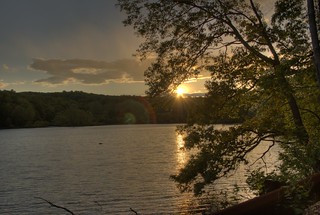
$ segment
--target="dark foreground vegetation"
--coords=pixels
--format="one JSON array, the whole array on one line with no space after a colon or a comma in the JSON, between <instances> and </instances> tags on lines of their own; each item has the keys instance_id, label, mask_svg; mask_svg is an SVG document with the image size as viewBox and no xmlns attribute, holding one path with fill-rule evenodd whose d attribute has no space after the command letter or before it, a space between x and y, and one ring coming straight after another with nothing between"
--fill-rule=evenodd
<instances>
[{"instance_id":1,"label":"dark foreground vegetation","mask_svg":"<svg viewBox=\"0 0 320 215\"><path fill-rule=\"evenodd\" d=\"M42 127L49 126L80 126L99 125L122 124L143 124L166 123L185 123L191 111L196 111L198 105L202 104L203 98L199 97L178 98L171 96L151 99L146 97L138 96L111 96L92 94L77 91L73 92L49 93L24 92L20 93L14 91L0 91L0 128Z\"/></svg>"},{"instance_id":2,"label":"dark foreground vegetation","mask_svg":"<svg viewBox=\"0 0 320 215\"><path fill-rule=\"evenodd\" d=\"M309 191L301 191L299 182L320 172L320 32L320 0L278 0L272 1L244 0L174 0L170 1L150 0L118 0L119 9L126 14L124 25L134 28L136 34L144 38L136 54L143 60L151 55L156 57L152 64L145 72L145 79L148 86L148 95L157 96L172 91L182 83L205 74L210 74L210 78L205 85L208 92L206 98L207 107L194 116L194 123L179 127L179 132L184 135L184 148L188 151L198 151L185 164L178 174L171 176L181 191L193 191L195 195L203 195L220 180L235 174L243 165L248 170L242 175L246 178L250 189L258 195L265 193L268 182L273 181L293 188L286 195L286 206L294 209L296 214L302 214L303 209L313 200ZM241 115L242 123L224 130L218 128L214 125L217 119L228 117L236 117ZM265 162L269 153L280 161L270 165ZM221 203L221 208L229 206L219 199L213 202ZM254 151L258 152L257 161L251 156ZM211 193L209 197L224 196ZM238 188L235 193L241 193ZM230 196L229 192L225 196Z\"/></svg>"}]
</instances>

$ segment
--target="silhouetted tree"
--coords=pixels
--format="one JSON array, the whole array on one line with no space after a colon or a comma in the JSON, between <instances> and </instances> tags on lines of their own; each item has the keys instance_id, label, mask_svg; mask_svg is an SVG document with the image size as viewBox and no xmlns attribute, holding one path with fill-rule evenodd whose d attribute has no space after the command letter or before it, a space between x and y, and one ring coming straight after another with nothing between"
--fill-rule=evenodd
<instances>
[{"instance_id":1,"label":"silhouetted tree","mask_svg":"<svg viewBox=\"0 0 320 215\"><path fill-rule=\"evenodd\" d=\"M202 112L194 119L192 124L180 128L180 132L185 135L185 148L189 150L196 149L197 153L190 159L180 173L172 177L183 191L191 190L200 195L204 190L218 179L232 174L241 163L247 164L249 153L262 144L276 145L282 148L281 156L282 164L277 167L276 175L281 175L286 182L301 178L314 172L320 149L319 117L320 111L317 99L320 94L316 84L316 77L312 63L312 52L306 15L305 0L276 0L272 16L265 16L259 4L253 0L215 0L211 1L199 0L175 0L171 1L153 0L118 0L118 6L128 15L123 24L133 26L137 34L144 38L138 52L142 60L152 55L157 58L144 74L149 87L148 94L152 97L172 92L182 82L197 76L205 71L211 73L211 79L206 83L207 93ZM225 130L217 130L214 124L225 118L236 120L240 118L242 123ZM270 148L260 155L262 160Z\"/></svg>"},{"instance_id":2,"label":"silhouetted tree","mask_svg":"<svg viewBox=\"0 0 320 215\"><path fill-rule=\"evenodd\" d=\"M315 7L314 0L307 0L308 16L309 26L311 37L313 52L314 62L316 69L316 74L319 88L320 86L320 48L318 30L317 24L316 13ZM318 0L318 8L320 5L320 1ZM320 10L320 8L317 9Z\"/></svg>"}]
</instances>

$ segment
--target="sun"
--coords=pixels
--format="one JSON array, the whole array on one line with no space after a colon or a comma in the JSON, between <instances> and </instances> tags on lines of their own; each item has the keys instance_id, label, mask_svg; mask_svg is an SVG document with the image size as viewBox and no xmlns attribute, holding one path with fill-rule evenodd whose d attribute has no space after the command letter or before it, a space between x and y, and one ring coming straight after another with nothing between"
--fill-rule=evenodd
<instances>
[{"instance_id":1,"label":"sun","mask_svg":"<svg viewBox=\"0 0 320 215\"><path fill-rule=\"evenodd\" d=\"M187 92L187 88L184 86L180 86L182 85L178 86L176 90L175 90L177 97L183 97Z\"/></svg>"}]
</instances>

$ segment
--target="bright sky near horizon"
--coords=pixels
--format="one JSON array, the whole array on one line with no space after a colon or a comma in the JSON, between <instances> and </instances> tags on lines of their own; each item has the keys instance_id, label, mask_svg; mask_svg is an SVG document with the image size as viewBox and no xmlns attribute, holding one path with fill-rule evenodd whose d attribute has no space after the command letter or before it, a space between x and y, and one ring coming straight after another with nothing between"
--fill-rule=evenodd
<instances>
[{"instance_id":1,"label":"bright sky near horizon","mask_svg":"<svg viewBox=\"0 0 320 215\"><path fill-rule=\"evenodd\" d=\"M14 0L1 0L0 5L0 90L14 90L18 92L24 91L47 92L76 91L112 95L143 95L147 88L144 83L143 71L148 67L148 62L139 62L133 56L142 39L137 37L131 27L124 27L122 22L125 17L115 5L117 0L30 0L26 1ZM198 83L188 83L189 92L204 92L203 79Z\"/></svg>"},{"instance_id":2,"label":"bright sky near horizon","mask_svg":"<svg viewBox=\"0 0 320 215\"><path fill-rule=\"evenodd\" d=\"M150 62L139 62L133 55L143 39L135 35L132 28L123 26L122 22L126 17L115 5L117 0L0 0L0 90L31 91L42 92L80 91L110 95L144 95L147 88L144 82L143 74ZM205 93L204 83L206 79L199 79L195 81L189 81L183 85L185 93ZM266 6L269 13L274 0ZM261 3L266 0L256 0Z\"/></svg>"}]
</instances>

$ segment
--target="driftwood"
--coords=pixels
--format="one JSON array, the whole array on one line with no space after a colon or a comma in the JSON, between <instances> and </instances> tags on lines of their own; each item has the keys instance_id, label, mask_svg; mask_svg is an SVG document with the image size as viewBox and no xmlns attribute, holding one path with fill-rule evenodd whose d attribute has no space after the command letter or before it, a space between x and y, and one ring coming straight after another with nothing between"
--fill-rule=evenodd
<instances>
[{"instance_id":1,"label":"driftwood","mask_svg":"<svg viewBox=\"0 0 320 215\"><path fill-rule=\"evenodd\" d=\"M72 211L66 208L55 204L43 198L39 197L34 197L34 198L43 200L43 201L47 202L50 206L61 209L71 214L71 215L75 215Z\"/></svg>"},{"instance_id":2,"label":"driftwood","mask_svg":"<svg viewBox=\"0 0 320 215\"><path fill-rule=\"evenodd\" d=\"M131 208L130 207L130 211L136 214L137 215L139 215L138 212Z\"/></svg>"},{"instance_id":3,"label":"driftwood","mask_svg":"<svg viewBox=\"0 0 320 215\"><path fill-rule=\"evenodd\" d=\"M288 207L282 204L285 199L285 195L289 187L284 186L265 194L233 206L212 214L213 215L257 215L255 214L264 215L293 215L294 211ZM320 198L320 173L314 175L307 179L300 182L301 185L310 185L310 197L317 197L318 201ZM39 197L34 198L40 199L46 202L52 206L64 210L72 215L75 215L72 211L64 207L55 204L43 198ZM139 213L130 207L130 211L137 215Z\"/></svg>"},{"instance_id":4,"label":"driftwood","mask_svg":"<svg viewBox=\"0 0 320 215\"><path fill-rule=\"evenodd\" d=\"M75 215L72 211L65 207L60 206L53 203L41 197L35 197L33 198L39 199L48 203L50 206L61 209L71 214L71 215ZM136 214L137 215L139 215L139 213L133 209L131 208L130 207L130 211ZM102 211L102 206L103 205L99 204L99 202L95 201L96 204L100 206L100 207Z\"/></svg>"},{"instance_id":5,"label":"driftwood","mask_svg":"<svg viewBox=\"0 0 320 215\"><path fill-rule=\"evenodd\" d=\"M264 215L293 215L294 211L284 205L281 205L285 199L285 194L288 187L284 186L275 190L247 201L212 214L213 215L257 215L255 214ZM316 174L301 182L300 183L301 185L310 184L311 186L310 196L320 196L320 174Z\"/></svg>"}]
</instances>

